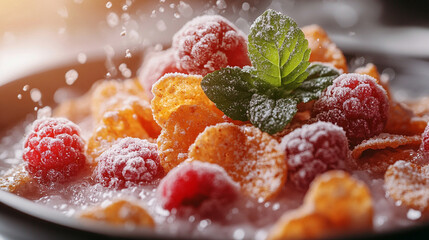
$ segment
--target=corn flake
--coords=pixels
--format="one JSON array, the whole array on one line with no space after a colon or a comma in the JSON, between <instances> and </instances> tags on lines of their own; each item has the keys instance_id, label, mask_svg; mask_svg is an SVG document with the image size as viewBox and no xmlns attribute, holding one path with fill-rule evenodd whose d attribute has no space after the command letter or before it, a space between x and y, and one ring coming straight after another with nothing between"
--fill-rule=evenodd
<instances>
[{"instance_id":1,"label":"corn flake","mask_svg":"<svg viewBox=\"0 0 429 240\"><path fill-rule=\"evenodd\" d=\"M331 64L335 67L341 70L345 73L348 72L346 59L342 52L331 40L328 36L324 29L317 25L310 25L301 28L305 35L305 37L308 41L308 45L311 50L310 62L322 62Z\"/></svg>"},{"instance_id":2,"label":"corn flake","mask_svg":"<svg viewBox=\"0 0 429 240\"><path fill-rule=\"evenodd\" d=\"M182 105L173 112L172 112L165 125L160 135L157 140L159 156L160 156L161 164L166 172L168 172L187 158L189 148L194 142L198 135L208 126L223 122L223 118L214 113L202 105Z\"/></svg>"},{"instance_id":3,"label":"corn flake","mask_svg":"<svg viewBox=\"0 0 429 240\"><path fill-rule=\"evenodd\" d=\"M217 164L224 168L234 181L240 184L242 191L247 195L251 197L263 200L267 200L276 196L284 185L286 180L287 168L284 153L275 139L269 135L252 126L239 126L228 123L221 123L214 126L207 127L197 138L194 143L189 149L189 159Z\"/></svg>"},{"instance_id":4,"label":"corn flake","mask_svg":"<svg viewBox=\"0 0 429 240\"><path fill-rule=\"evenodd\" d=\"M101 221L114 225L130 225L147 227L151 228L155 228L155 223L152 217L148 214L146 210L139 205L130 201L126 200L116 200L105 206L96 206L86 210L80 213L80 217L82 218L94 220Z\"/></svg>"},{"instance_id":5,"label":"corn flake","mask_svg":"<svg viewBox=\"0 0 429 240\"><path fill-rule=\"evenodd\" d=\"M269 232L268 239L297 239L320 238L330 237L347 232L356 232L362 230L372 229L373 208L369 189L361 182L352 178L349 174L342 171L333 170L316 177L305 197L303 205L298 209L285 213Z\"/></svg>"},{"instance_id":6,"label":"corn flake","mask_svg":"<svg viewBox=\"0 0 429 240\"><path fill-rule=\"evenodd\" d=\"M429 165L422 166L404 161L398 161L389 167L385 174L385 185L386 192L390 197L396 201L399 201L406 206L410 208L417 209L421 211L429 211Z\"/></svg>"},{"instance_id":7,"label":"corn flake","mask_svg":"<svg viewBox=\"0 0 429 240\"><path fill-rule=\"evenodd\" d=\"M154 97L151 102L152 109L154 117L157 123L163 128L171 113L175 111L180 105L202 105L222 116L224 114L215 107L214 103L209 100L202 89L200 84L203 77L196 75L188 75L176 73L174 74L166 74L153 85L152 90Z\"/></svg>"}]
</instances>

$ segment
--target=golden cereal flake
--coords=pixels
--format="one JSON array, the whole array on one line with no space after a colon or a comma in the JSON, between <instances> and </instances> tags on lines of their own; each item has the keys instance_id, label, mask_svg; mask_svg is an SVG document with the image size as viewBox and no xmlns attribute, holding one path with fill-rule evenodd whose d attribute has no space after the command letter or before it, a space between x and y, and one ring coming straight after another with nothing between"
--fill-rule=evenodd
<instances>
[{"instance_id":1,"label":"golden cereal flake","mask_svg":"<svg viewBox=\"0 0 429 240\"><path fill-rule=\"evenodd\" d=\"M166 172L166 173L188 158L188 148L193 144L198 135L208 126L223 122L223 118L201 105L182 105L173 112L171 114L167 121L160 135L157 140L158 148L161 164Z\"/></svg>"},{"instance_id":2,"label":"golden cereal flake","mask_svg":"<svg viewBox=\"0 0 429 240\"><path fill-rule=\"evenodd\" d=\"M390 197L396 201L399 201L407 207L423 211L429 211L429 165L422 166L404 161L398 161L389 167L385 174L385 185L386 192Z\"/></svg>"},{"instance_id":3,"label":"golden cereal flake","mask_svg":"<svg viewBox=\"0 0 429 240\"><path fill-rule=\"evenodd\" d=\"M104 204L87 209L82 211L79 215L82 218L105 222L114 225L132 225L142 227L155 228L155 223L153 219L143 207L136 203L128 200L120 199L109 203L105 206Z\"/></svg>"},{"instance_id":4,"label":"golden cereal flake","mask_svg":"<svg viewBox=\"0 0 429 240\"><path fill-rule=\"evenodd\" d=\"M286 180L287 173L287 169L284 152L277 141L267 133L264 133L257 128L252 126L239 126L229 123L221 123L214 126L207 127L197 138L194 143L189 149L189 156L190 160L197 160L217 164L224 168L234 181L239 183L243 192L247 195L256 199L267 200L276 196L284 185Z\"/></svg>"}]
</instances>

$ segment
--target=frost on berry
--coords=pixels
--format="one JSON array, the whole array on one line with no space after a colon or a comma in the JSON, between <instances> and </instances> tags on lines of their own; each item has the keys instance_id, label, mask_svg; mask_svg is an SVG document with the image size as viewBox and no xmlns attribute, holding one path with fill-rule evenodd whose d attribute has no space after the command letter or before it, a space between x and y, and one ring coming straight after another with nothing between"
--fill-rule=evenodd
<instances>
[{"instance_id":1,"label":"frost on berry","mask_svg":"<svg viewBox=\"0 0 429 240\"><path fill-rule=\"evenodd\" d=\"M127 137L119 140L97 158L98 163L94 171L94 175L95 181L103 185L103 186L118 189L133 186L139 184L146 184L150 183L157 178L161 177L163 173L163 169L160 165L156 144L148 142L147 140Z\"/></svg>"},{"instance_id":2,"label":"frost on berry","mask_svg":"<svg viewBox=\"0 0 429 240\"><path fill-rule=\"evenodd\" d=\"M228 123L221 123L216 125L207 127L196 139L194 143L189 149L188 155L191 160L195 160L217 164L225 169L229 176L235 181L240 184L241 189L246 195L256 199L267 200L276 196L284 185L286 180L287 171L287 167L284 160L285 156L278 142L268 134L261 131L257 128L252 126L239 126Z\"/></svg>"},{"instance_id":3,"label":"frost on berry","mask_svg":"<svg viewBox=\"0 0 429 240\"><path fill-rule=\"evenodd\" d=\"M347 73L347 64L346 59L342 52L331 40L328 36L324 29L317 25L311 25L301 28L305 35L305 37L308 41L308 45L311 50L310 62L319 62L330 63L336 68L341 70L345 73Z\"/></svg>"},{"instance_id":4,"label":"frost on berry","mask_svg":"<svg viewBox=\"0 0 429 240\"><path fill-rule=\"evenodd\" d=\"M306 195L302 206L295 210L287 212L278 220L270 231L267 239L295 239L330 238L346 233L348 234L361 231L367 231L373 228L373 208L372 199L368 187L363 183L351 177L349 174L342 171L334 170L325 173L317 177L311 185L309 190Z\"/></svg>"},{"instance_id":5,"label":"frost on berry","mask_svg":"<svg viewBox=\"0 0 429 240\"><path fill-rule=\"evenodd\" d=\"M378 134L382 132L386 124L389 111L389 102L386 93L382 87L376 83L372 77L366 75L354 74L343 74L334 80L333 84L327 88L320 99L315 102L313 114L318 120L330 122L335 124L343 128L351 144L356 145L362 141Z\"/></svg>"},{"instance_id":6,"label":"frost on berry","mask_svg":"<svg viewBox=\"0 0 429 240\"><path fill-rule=\"evenodd\" d=\"M215 164L207 163L196 161L185 162L170 171L162 180L159 185L157 190L158 198L164 208L168 210L177 209L179 210L188 207L195 208L203 215L209 215L217 214L226 208L224 207L239 197L239 187L228 175L223 168Z\"/></svg>"},{"instance_id":7,"label":"frost on berry","mask_svg":"<svg viewBox=\"0 0 429 240\"><path fill-rule=\"evenodd\" d=\"M291 181L297 188L305 190L317 175L332 169L344 169L349 159L349 155L348 142L345 133L343 129L331 123L325 122L317 122L309 125L305 125L300 128L296 129L284 137L281 143L286 155L286 160L288 167L288 176Z\"/></svg>"},{"instance_id":8,"label":"frost on berry","mask_svg":"<svg viewBox=\"0 0 429 240\"><path fill-rule=\"evenodd\" d=\"M429 160L429 125L427 125L422 135L421 149L425 158L428 160Z\"/></svg>"},{"instance_id":9,"label":"frost on berry","mask_svg":"<svg viewBox=\"0 0 429 240\"><path fill-rule=\"evenodd\" d=\"M144 59L144 62L140 70L139 79L147 95L151 100L153 97L151 90L153 84L157 81L164 75L168 73L186 73L176 68L176 61L174 57L175 50L171 48L166 50L157 52L154 51L149 53Z\"/></svg>"},{"instance_id":10,"label":"frost on berry","mask_svg":"<svg viewBox=\"0 0 429 240\"><path fill-rule=\"evenodd\" d=\"M81 218L99 221L114 225L122 225L155 228L155 222L149 213L141 206L137 203L129 200L123 199L117 199L107 204L104 203L84 210L78 214Z\"/></svg>"},{"instance_id":11,"label":"frost on berry","mask_svg":"<svg viewBox=\"0 0 429 240\"><path fill-rule=\"evenodd\" d=\"M180 69L190 74L206 75L206 74L228 66L235 66L242 67L251 64L247 52L247 40L245 35L226 19L220 16L210 16L206 15L195 18L183 26L173 37L172 47L175 51L175 58Z\"/></svg>"},{"instance_id":12,"label":"frost on berry","mask_svg":"<svg viewBox=\"0 0 429 240\"><path fill-rule=\"evenodd\" d=\"M399 201L407 207L423 211L429 211L429 165L423 166L403 161L398 161L389 167L385 174L385 184L386 194L396 201Z\"/></svg>"},{"instance_id":13,"label":"frost on berry","mask_svg":"<svg viewBox=\"0 0 429 240\"><path fill-rule=\"evenodd\" d=\"M43 182L63 182L78 174L79 171L84 168L86 162L86 158L84 154L84 144L83 140L80 136L80 131L79 127L69 120L62 118L42 118L33 123L31 132L27 136L24 143L23 159L27 163L26 168L32 177Z\"/></svg>"},{"instance_id":14,"label":"frost on berry","mask_svg":"<svg viewBox=\"0 0 429 240\"><path fill-rule=\"evenodd\" d=\"M167 74L154 84L152 90L154 97L151 102L153 115L157 123L162 127L164 127L167 120L172 112L182 105L202 105L222 116L223 114L205 94L201 87L201 83L202 77L196 75L174 74Z\"/></svg>"},{"instance_id":15,"label":"frost on berry","mask_svg":"<svg viewBox=\"0 0 429 240\"><path fill-rule=\"evenodd\" d=\"M223 118L201 105L182 105L170 115L160 135L157 140L161 163L165 171L167 172L178 165L186 159L188 155L188 150L192 143L193 144L199 133L203 132L206 127L219 123L224 122Z\"/></svg>"}]
</instances>

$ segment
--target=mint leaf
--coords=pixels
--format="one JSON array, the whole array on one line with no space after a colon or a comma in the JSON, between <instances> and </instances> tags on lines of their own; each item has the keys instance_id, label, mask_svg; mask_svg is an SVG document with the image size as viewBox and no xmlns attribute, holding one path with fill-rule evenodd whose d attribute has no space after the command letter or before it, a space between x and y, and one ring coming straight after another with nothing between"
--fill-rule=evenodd
<instances>
[{"instance_id":1,"label":"mint leaf","mask_svg":"<svg viewBox=\"0 0 429 240\"><path fill-rule=\"evenodd\" d=\"M248 121L247 111L252 95L256 92L256 88L253 85L252 75L249 73L244 71L237 67L233 68L226 68L207 74L203 79L201 83L201 87L210 100L214 102L217 107L227 116L235 120Z\"/></svg>"},{"instance_id":2,"label":"mint leaf","mask_svg":"<svg viewBox=\"0 0 429 240\"><path fill-rule=\"evenodd\" d=\"M260 129L265 132L272 134L283 130L286 125L290 122L297 111L297 102L294 98L290 98L270 99L267 95L261 94L254 94L250 102L249 107L249 118L252 124Z\"/></svg>"},{"instance_id":3,"label":"mint leaf","mask_svg":"<svg viewBox=\"0 0 429 240\"><path fill-rule=\"evenodd\" d=\"M313 63L308 67L306 71L308 75L307 79L292 93L301 102L308 102L312 100L320 98L321 94L326 88L332 84L333 80L337 78L340 74L336 69L327 65L320 63Z\"/></svg>"},{"instance_id":4,"label":"mint leaf","mask_svg":"<svg viewBox=\"0 0 429 240\"><path fill-rule=\"evenodd\" d=\"M301 82L305 80L308 74L305 70L309 64L310 49L308 47L308 43L303 33L294 20L284 15L273 10L268 10L258 17L252 25L250 31L248 38L248 46L249 56L253 65L256 69L255 74L262 80L276 87L282 86L285 90L292 90L299 86Z\"/></svg>"}]
</instances>

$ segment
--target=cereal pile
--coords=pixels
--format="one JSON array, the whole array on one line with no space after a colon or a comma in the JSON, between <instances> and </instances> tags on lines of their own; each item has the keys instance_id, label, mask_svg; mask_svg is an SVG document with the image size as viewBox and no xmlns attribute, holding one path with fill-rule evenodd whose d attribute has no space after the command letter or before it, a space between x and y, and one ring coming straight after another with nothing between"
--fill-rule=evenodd
<instances>
[{"instance_id":1,"label":"cereal pile","mask_svg":"<svg viewBox=\"0 0 429 240\"><path fill-rule=\"evenodd\" d=\"M53 117L43 117L32 123L24 140L23 161L0 177L0 189L57 209L69 216L133 228L148 228L157 233L184 237L279 239L322 238L352 233L377 232L399 226L407 226L427 219L429 208L429 127L426 128L429 112L421 102L398 103L389 92L389 83L372 64L349 73L345 57L320 26L315 25L299 28L292 18L268 9L252 25L248 37L222 16L200 16L187 23L174 35L171 49L147 54L138 79L104 80L96 83L86 95L62 104L55 109Z\"/></svg>"}]
</instances>

